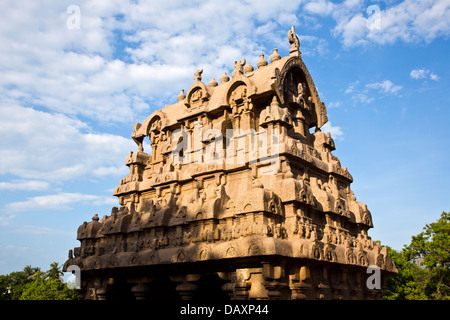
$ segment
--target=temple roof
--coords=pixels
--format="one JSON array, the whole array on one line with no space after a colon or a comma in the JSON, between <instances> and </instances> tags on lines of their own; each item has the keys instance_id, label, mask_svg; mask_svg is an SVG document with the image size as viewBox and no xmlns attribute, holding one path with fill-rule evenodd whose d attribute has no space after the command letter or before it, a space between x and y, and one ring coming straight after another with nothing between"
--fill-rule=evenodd
<instances>
[{"instance_id":1,"label":"temple roof","mask_svg":"<svg viewBox=\"0 0 450 320\"><path fill-rule=\"evenodd\" d=\"M302 60L298 41L298 47L291 45L290 55L281 58L276 49L270 57L271 63L266 62L262 53L256 69L246 63L245 59L234 62L235 69L232 73L231 78L224 73L220 78L220 85L214 78L207 84L203 83L201 75L203 70L196 71L193 84L187 91L181 90L176 103L168 105L150 115L142 125L136 124L133 138L145 137L149 131L149 125L155 116L159 116L161 120L161 129L175 125L184 119L191 118L223 108L230 106L230 95L236 87L241 85L245 86L247 98L256 99L263 97L276 95L281 103L285 104L284 92L287 74L293 70L301 80L305 82L309 92L310 100L314 106L315 119L310 125L318 129L327 122L326 107L320 99L313 81L308 70Z\"/></svg>"}]
</instances>

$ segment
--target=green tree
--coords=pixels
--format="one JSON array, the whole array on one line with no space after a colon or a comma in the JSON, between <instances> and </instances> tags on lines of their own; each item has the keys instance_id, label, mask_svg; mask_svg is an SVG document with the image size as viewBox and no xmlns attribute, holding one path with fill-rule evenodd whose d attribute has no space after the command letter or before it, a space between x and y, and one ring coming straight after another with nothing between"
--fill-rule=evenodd
<instances>
[{"instance_id":1,"label":"green tree","mask_svg":"<svg viewBox=\"0 0 450 320\"><path fill-rule=\"evenodd\" d=\"M68 289L66 285L62 281L61 277L62 273L61 268L55 261L50 265L50 269L45 273L40 270L40 268L34 268L30 266L26 266L23 271L13 272L7 275L0 275L0 299L5 300L69 300L76 299L77 295L77 291Z\"/></svg>"},{"instance_id":2,"label":"green tree","mask_svg":"<svg viewBox=\"0 0 450 320\"><path fill-rule=\"evenodd\" d=\"M50 268L46 273L46 277L49 279L60 279L60 278L63 274L63 272L61 270L61 266L59 266L57 262L54 262L50 264Z\"/></svg>"},{"instance_id":3,"label":"green tree","mask_svg":"<svg viewBox=\"0 0 450 320\"><path fill-rule=\"evenodd\" d=\"M398 271L398 273L387 278L384 289L386 292L384 299L391 300L423 300L427 298L424 292L424 279L427 275L427 271L422 269L420 266L408 260L403 250L399 252L388 247L388 254L394 263Z\"/></svg>"},{"instance_id":4,"label":"green tree","mask_svg":"<svg viewBox=\"0 0 450 320\"><path fill-rule=\"evenodd\" d=\"M0 276L0 299L5 300L18 300L22 294L25 287L28 283L32 281L34 277L39 277L42 273L39 268L28 265L21 271L16 271L9 274Z\"/></svg>"},{"instance_id":5,"label":"green tree","mask_svg":"<svg viewBox=\"0 0 450 320\"><path fill-rule=\"evenodd\" d=\"M414 261L424 267L430 273L425 284L425 293L429 299L450 300L450 214L444 211L439 220L424 227L424 231L417 235L412 237L411 244L405 248L405 254L410 261Z\"/></svg>"},{"instance_id":6,"label":"green tree","mask_svg":"<svg viewBox=\"0 0 450 320\"><path fill-rule=\"evenodd\" d=\"M21 295L28 279L23 270L18 272L12 272L7 275L0 275L0 299L5 300L18 300Z\"/></svg>"},{"instance_id":7,"label":"green tree","mask_svg":"<svg viewBox=\"0 0 450 320\"><path fill-rule=\"evenodd\" d=\"M34 280L26 285L22 294L19 300L72 300L76 299L77 291L68 289L66 285L59 279L46 279L42 277L36 277Z\"/></svg>"},{"instance_id":8,"label":"green tree","mask_svg":"<svg viewBox=\"0 0 450 320\"><path fill-rule=\"evenodd\" d=\"M23 270L23 272L26 278L29 279L30 279L35 276L39 276L41 273L41 271L39 267L31 267L31 265L27 265Z\"/></svg>"},{"instance_id":9,"label":"green tree","mask_svg":"<svg viewBox=\"0 0 450 320\"><path fill-rule=\"evenodd\" d=\"M385 299L394 300L444 299L449 301L450 297L450 217L449 213L443 212L439 220L424 227L424 231L417 235L412 237L410 245L405 245L402 251L395 251L388 247L388 254L394 262L398 270L397 274L389 277L384 288L386 291Z\"/></svg>"}]
</instances>

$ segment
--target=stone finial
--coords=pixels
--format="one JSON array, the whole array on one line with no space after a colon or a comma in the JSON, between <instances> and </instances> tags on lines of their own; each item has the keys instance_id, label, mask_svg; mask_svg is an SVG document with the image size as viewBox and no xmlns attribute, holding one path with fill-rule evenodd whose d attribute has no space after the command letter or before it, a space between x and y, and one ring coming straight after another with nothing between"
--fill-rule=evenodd
<instances>
[{"instance_id":1,"label":"stone finial","mask_svg":"<svg viewBox=\"0 0 450 320\"><path fill-rule=\"evenodd\" d=\"M180 101L184 100L186 96L183 89L182 90L181 88L180 93L177 97L178 101Z\"/></svg>"},{"instance_id":2,"label":"stone finial","mask_svg":"<svg viewBox=\"0 0 450 320\"><path fill-rule=\"evenodd\" d=\"M274 48L273 51L272 55L270 57L271 62L273 62L281 59L281 57L279 53L278 52L277 48Z\"/></svg>"},{"instance_id":3,"label":"stone finial","mask_svg":"<svg viewBox=\"0 0 450 320\"><path fill-rule=\"evenodd\" d=\"M98 214L96 214L92 217L92 221L99 221L99 219Z\"/></svg>"},{"instance_id":4,"label":"stone finial","mask_svg":"<svg viewBox=\"0 0 450 320\"><path fill-rule=\"evenodd\" d=\"M268 63L264 58L264 54L265 53L261 52L259 61L257 63L257 67L260 68L267 65Z\"/></svg>"},{"instance_id":5,"label":"stone finial","mask_svg":"<svg viewBox=\"0 0 450 320\"><path fill-rule=\"evenodd\" d=\"M245 73L249 73L254 71L254 67L250 64L247 64L244 69Z\"/></svg>"},{"instance_id":6,"label":"stone finial","mask_svg":"<svg viewBox=\"0 0 450 320\"><path fill-rule=\"evenodd\" d=\"M194 80L197 81L201 81L202 79L201 74L203 73L203 69L199 70L198 69L195 73L195 77Z\"/></svg>"},{"instance_id":7,"label":"stone finial","mask_svg":"<svg viewBox=\"0 0 450 320\"><path fill-rule=\"evenodd\" d=\"M221 84L228 82L230 79L228 75L224 72L222 76L220 78L220 80L219 78Z\"/></svg>"},{"instance_id":8,"label":"stone finial","mask_svg":"<svg viewBox=\"0 0 450 320\"><path fill-rule=\"evenodd\" d=\"M300 42L295 32L295 28L293 25L290 30L288 32L288 37L290 45L290 54L293 55L298 54L299 52Z\"/></svg>"},{"instance_id":9,"label":"stone finial","mask_svg":"<svg viewBox=\"0 0 450 320\"><path fill-rule=\"evenodd\" d=\"M272 101L270 105L272 106L270 107L279 107L279 103L276 95L274 95Z\"/></svg>"},{"instance_id":10,"label":"stone finial","mask_svg":"<svg viewBox=\"0 0 450 320\"><path fill-rule=\"evenodd\" d=\"M212 78L208 85L210 87L214 87L218 86L218 85L217 81L213 78Z\"/></svg>"},{"instance_id":11,"label":"stone finial","mask_svg":"<svg viewBox=\"0 0 450 320\"><path fill-rule=\"evenodd\" d=\"M238 75L242 75L244 72L244 66L246 63L246 59L241 60L243 61L235 61L234 64L235 70L231 73L232 77L234 77Z\"/></svg>"}]
</instances>

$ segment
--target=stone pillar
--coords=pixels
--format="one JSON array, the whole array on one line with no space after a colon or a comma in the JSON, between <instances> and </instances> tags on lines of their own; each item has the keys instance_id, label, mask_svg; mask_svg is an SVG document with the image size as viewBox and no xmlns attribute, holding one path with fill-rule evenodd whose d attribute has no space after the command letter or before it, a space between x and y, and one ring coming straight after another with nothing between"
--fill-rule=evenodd
<instances>
[{"instance_id":1,"label":"stone pillar","mask_svg":"<svg viewBox=\"0 0 450 320\"><path fill-rule=\"evenodd\" d=\"M346 274L345 269L344 269L340 267L336 267L332 270L331 279L332 285L331 287L332 299L337 300L341 300L345 299L346 287Z\"/></svg>"},{"instance_id":2,"label":"stone pillar","mask_svg":"<svg viewBox=\"0 0 450 320\"><path fill-rule=\"evenodd\" d=\"M87 282L86 280L82 280L81 284L81 288L76 290L78 291L77 299L80 300L85 300L87 298L86 295L88 291L87 286Z\"/></svg>"},{"instance_id":3,"label":"stone pillar","mask_svg":"<svg viewBox=\"0 0 450 320\"><path fill-rule=\"evenodd\" d=\"M349 279L350 295L352 300L358 300L362 299L363 291L361 285L365 286L365 282L363 285L362 282L362 276L361 271L355 268L351 268L353 269L350 269Z\"/></svg>"},{"instance_id":4,"label":"stone pillar","mask_svg":"<svg viewBox=\"0 0 450 320\"><path fill-rule=\"evenodd\" d=\"M199 288L194 282L198 281L202 275L198 274L188 274L186 275L174 275L170 276L170 280L174 282L182 282L178 285L177 285L175 289L182 300L193 300L194 297Z\"/></svg>"},{"instance_id":5,"label":"stone pillar","mask_svg":"<svg viewBox=\"0 0 450 320\"><path fill-rule=\"evenodd\" d=\"M309 298L311 293L311 289L312 287L310 283L311 279L309 266L302 266L297 270L299 271L290 276L291 284L290 286L292 294L291 299L296 300L304 300Z\"/></svg>"},{"instance_id":6,"label":"stone pillar","mask_svg":"<svg viewBox=\"0 0 450 320\"><path fill-rule=\"evenodd\" d=\"M237 278L236 277L236 273L234 272L217 272L217 276L218 275L220 279L228 281L228 282L223 285L221 289L222 289L222 291L226 293L230 299L231 300L235 299L235 295L234 291L236 283Z\"/></svg>"},{"instance_id":7,"label":"stone pillar","mask_svg":"<svg viewBox=\"0 0 450 320\"><path fill-rule=\"evenodd\" d=\"M259 270L254 270L250 273L250 277L249 281L251 285L249 290L248 293L248 298L252 300L269 300L269 293L267 289L265 288L264 284L264 280L261 268L253 268L256 269L261 269Z\"/></svg>"},{"instance_id":8,"label":"stone pillar","mask_svg":"<svg viewBox=\"0 0 450 320\"><path fill-rule=\"evenodd\" d=\"M110 299L113 292L113 290L112 286L113 286L115 281L114 278L106 278L108 279L99 280L95 280L94 283L94 287L92 292L93 294L93 299L96 300L105 300Z\"/></svg>"},{"instance_id":9,"label":"stone pillar","mask_svg":"<svg viewBox=\"0 0 450 320\"><path fill-rule=\"evenodd\" d=\"M319 282L316 289L317 293L317 294L316 298L322 300L327 299L325 300L331 299L329 282L328 275L328 266L322 265L324 266L319 267L318 274L319 272Z\"/></svg>"},{"instance_id":10,"label":"stone pillar","mask_svg":"<svg viewBox=\"0 0 450 320\"><path fill-rule=\"evenodd\" d=\"M278 300L282 298L284 292L287 288L286 284L282 282L284 275L284 269L280 266L274 266L268 262L262 262L262 267L256 268L244 268L236 270L236 281L234 285L234 298L238 300Z\"/></svg>"},{"instance_id":11,"label":"stone pillar","mask_svg":"<svg viewBox=\"0 0 450 320\"><path fill-rule=\"evenodd\" d=\"M131 291L131 292L136 300L148 300L150 297L151 289L150 284L153 280L153 277L144 276L142 277L134 277L127 279L128 284L132 284Z\"/></svg>"},{"instance_id":12,"label":"stone pillar","mask_svg":"<svg viewBox=\"0 0 450 320\"><path fill-rule=\"evenodd\" d=\"M264 286L267 291L268 296L270 300L278 300L282 299L283 295L287 288L287 284L282 282L284 277L284 266L274 266L267 262L263 262L263 276L265 281Z\"/></svg>"},{"instance_id":13,"label":"stone pillar","mask_svg":"<svg viewBox=\"0 0 450 320\"><path fill-rule=\"evenodd\" d=\"M236 272L236 278L234 286L234 298L237 300L247 300L249 297L249 291L251 287L252 283L249 281L250 277L251 276L248 268L244 268L246 269L237 269Z\"/></svg>"},{"instance_id":14,"label":"stone pillar","mask_svg":"<svg viewBox=\"0 0 450 320\"><path fill-rule=\"evenodd\" d=\"M148 284L141 282L139 282L131 288L131 292L132 292L136 300L148 300L150 292L150 287Z\"/></svg>"}]
</instances>

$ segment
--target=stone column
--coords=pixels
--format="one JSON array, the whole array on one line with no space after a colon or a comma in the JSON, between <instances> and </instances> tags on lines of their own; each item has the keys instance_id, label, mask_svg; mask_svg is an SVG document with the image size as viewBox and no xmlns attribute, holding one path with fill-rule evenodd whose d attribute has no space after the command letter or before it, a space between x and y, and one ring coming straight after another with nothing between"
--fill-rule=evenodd
<instances>
[{"instance_id":1,"label":"stone column","mask_svg":"<svg viewBox=\"0 0 450 320\"><path fill-rule=\"evenodd\" d=\"M331 279L332 284L331 289L332 295L332 299L337 300L341 300L345 299L346 283L346 272L344 268L338 267L333 269L332 268L332 273L330 277Z\"/></svg>"},{"instance_id":2,"label":"stone column","mask_svg":"<svg viewBox=\"0 0 450 320\"><path fill-rule=\"evenodd\" d=\"M235 287L237 278L236 277L236 273L234 272L217 272L217 276L218 275L220 279L229 281L222 286L222 291L226 293L230 299L231 300L235 299Z\"/></svg>"},{"instance_id":3,"label":"stone column","mask_svg":"<svg viewBox=\"0 0 450 320\"><path fill-rule=\"evenodd\" d=\"M131 292L132 292L136 300L148 300L150 292L150 287L148 284L141 282L139 282L131 288Z\"/></svg>"},{"instance_id":4,"label":"stone column","mask_svg":"<svg viewBox=\"0 0 450 320\"><path fill-rule=\"evenodd\" d=\"M325 300L331 299L331 293L329 284L328 273L328 267L324 265L319 267L319 277L320 279L316 289L317 290L317 294L316 298L322 300L327 299Z\"/></svg>"},{"instance_id":5,"label":"stone column","mask_svg":"<svg viewBox=\"0 0 450 320\"><path fill-rule=\"evenodd\" d=\"M236 272L236 277L234 287L234 298L237 300L245 300L249 299L249 293L252 283L249 281L251 276L248 268L243 268L245 269L237 269Z\"/></svg>"},{"instance_id":6,"label":"stone column","mask_svg":"<svg viewBox=\"0 0 450 320\"><path fill-rule=\"evenodd\" d=\"M153 278L151 277L143 276L145 277L140 277L136 278L136 277L130 278L126 281L134 286L131 287L131 292L136 300L148 300L150 297L151 289L150 284L153 280Z\"/></svg>"},{"instance_id":7,"label":"stone column","mask_svg":"<svg viewBox=\"0 0 450 320\"><path fill-rule=\"evenodd\" d=\"M311 278L310 274L310 270L308 266L301 266L297 272L290 276L291 284L290 286L292 294L291 299L296 300L304 300L309 298L311 293L311 289L312 287L310 283Z\"/></svg>"},{"instance_id":8,"label":"stone column","mask_svg":"<svg viewBox=\"0 0 450 320\"><path fill-rule=\"evenodd\" d=\"M283 283L284 275L284 266L274 266L268 262L262 262L263 268L262 267L264 282L264 286L267 291L268 296L270 300L280 300L283 296L284 291L288 288L287 283Z\"/></svg>"},{"instance_id":9,"label":"stone column","mask_svg":"<svg viewBox=\"0 0 450 320\"><path fill-rule=\"evenodd\" d=\"M177 274L179 275L174 275L170 276L170 280L174 282L181 282L180 284L176 286L176 290L182 300L193 300L197 291L199 290L199 286L192 282L195 282L199 280L201 276L200 274L193 274L181 275Z\"/></svg>"},{"instance_id":10,"label":"stone column","mask_svg":"<svg viewBox=\"0 0 450 320\"><path fill-rule=\"evenodd\" d=\"M106 300L111 298L111 296L114 292L113 286L115 282L115 278L106 278L108 279L99 280L95 280L94 283L94 287L93 291L94 297L92 297L96 300Z\"/></svg>"}]
</instances>

